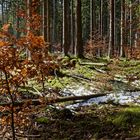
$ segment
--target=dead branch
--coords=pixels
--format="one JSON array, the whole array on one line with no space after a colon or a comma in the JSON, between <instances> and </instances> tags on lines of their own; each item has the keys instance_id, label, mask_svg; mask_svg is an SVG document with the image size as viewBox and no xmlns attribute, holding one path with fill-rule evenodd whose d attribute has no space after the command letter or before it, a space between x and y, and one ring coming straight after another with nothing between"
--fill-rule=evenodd
<instances>
[{"instance_id":1,"label":"dead branch","mask_svg":"<svg viewBox=\"0 0 140 140\"><path fill-rule=\"evenodd\" d=\"M89 95L77 96L61 97L54 98L50 97L45 97L45 103L46 105L62 102L72 101L79 100L86 100L91 98L95 98L103 96L104 96L108 95L104 93L102 94L93 94ZM42 100L38 99L32 99L28 100L20 101L15 101L14 104L14 106L22 106L23 104L32 105L40 105L42 104ZM0 106L11 106L12 103L10 102L6 103L0 103Z\"/></svg>"},{"instance_id":2,"label":"dead branch","mask_svg":"<svg viewBox=\"0 0 140 140\"><path fill-rule=\"evenodd\" d=\"M65 74L65 76L74 78L75 79L83 80L89 82L93 81L91 80L93 79L88 78L83 75L77 74Z\"/></svg>"},{"instance_id":3,"label":"dead branch","mask_svg":"<svg viewBox=\"0 0 140 140\"><path fill-rule=\"evenodd\" d=\"M109 64L105 63L98 63L86 62L82 62L78 64L83 65L87 65L100 66L107 66Z\"/></svg>"}]
</instances>

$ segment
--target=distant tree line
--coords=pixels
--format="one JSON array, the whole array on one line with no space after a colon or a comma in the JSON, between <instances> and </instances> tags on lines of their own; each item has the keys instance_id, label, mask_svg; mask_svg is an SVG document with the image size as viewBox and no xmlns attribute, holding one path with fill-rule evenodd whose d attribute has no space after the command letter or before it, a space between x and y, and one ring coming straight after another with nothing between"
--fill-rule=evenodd
<instances>
[{"instance_id":1,"label":"distant tree line","mask_svg":"<svg viewBox=\"0 0 140 140\"><path fill-rule=\"evenodd\" d=\"M132 56L134 51L139 49L139 37L140 31L139 26L140 18L140 0L1 0L0 2L1 16L1 25L11 22L14 28L14 33L18 39L24 33L23 30L25 27L31 30L35 30L33 28L34 26L27 27L25 23L30 22L35 22L40 24L37 34L44 37L45 41L49 44L50 48L50 52L55 52L56 49L64 53L64 55L75 55L79 57L83 57L86 47L91 47L90 51L94 51L94 56L103 56L114 57L112 56L124 57L129 52ZM40 18L33 19L32 14L34 7ZM26 11L26 15L23 14L23 11ZM33 20L27 20L31 18Z\"/></svg>"}]
</instances>

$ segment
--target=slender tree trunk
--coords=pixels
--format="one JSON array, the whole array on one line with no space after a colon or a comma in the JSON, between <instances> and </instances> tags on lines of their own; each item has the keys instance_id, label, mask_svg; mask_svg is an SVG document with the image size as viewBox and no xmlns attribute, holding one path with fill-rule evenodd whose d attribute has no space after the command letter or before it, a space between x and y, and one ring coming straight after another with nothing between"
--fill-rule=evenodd
<instances>
[{"instance_id":1,"label":"slender tree trunk","mask_svg":"<svg viewBox=\"0 0 140 140\"><path fill-rule=\"evenodd\" d=\"M95 0L90 0L90 37L92 41L93 39L93 38L95 31L95 26L96 22L95 11L96 10L95 7Z\"/></svg>"},{"instance_id":2,"label":"slender tree trunk","mask_svg":"<svg viewBox=\"0 0 140 140\"><path fill-rule=\"evenodd\" d=\"M31 1L29 0L27 0L27 4L26 8L27 12L27 34L28 34L31 28L30 27L30 19L31 13L30 12L31 8L30 10L31 6L30 8Z\"/></svg>"},{"instance_id":3,"label":"slender tree trunk","mask_svg":"<svg viewBox=\"0 0 140 140\"><path fill-rule=\"evenodd\" d=\"M140 22L140 18L138 16L138 19L136 20L138 20L136 33L135 34L135 48L139 47L138 46L138 41L139 35L138 34L139 30L138 32L139 28L139 26L138 26ZM138 0L137 4L140 5L140 0ZM139 9L139 6L138 7Z\"/></svg>"},{"instance_id":4,"label":"slender tree trunk","mask_svg":"<svg viewBox=\"0 0 140 140\"><path fill-rule=\"evenodd\" d=\"M5 2L5 22L8 23L8 13L7 2Z\"/></svg>"},{"instance_id":5,"label":"slender tree trunk","mask_svg":"<svg viewBox=\"0 0 140 140\"><path fill-rule=\"evenodd\" d=\"M74 53L74 13L73 9L74 5L73 0L71 0L71 45L73 55Z\"/></svg>"},{"instance_id":6,"label":"slender tree trunk","mask_svg":"<svg viewBox=\"0 0 140 140\"><path fill-rule=\"evenodd\" d=\"M2 0L1 4L2 10L2 24L4 24L5 23L4 18L4 0Z\"/></svg>"},{"instance_id":7,"label":"slender tree trunk","mask_svg":"<svg viewBox=\"0 0 140 140\"><path fill-rule=\"evenodd\" d=\"M121 38L120 43L120 57L124 57L125 53L124 55L125 40L124 38L125 34L125 0L121 0L121 31L120 36L121 34L120 40Z\"/></svg>"},{"instance_id":8,"label":"slender tree trunk","mask_svg":"<svg viewBox=\"0 0 140 140\"><path fill-rule=\"evenodd\" d=\"M52 25L52 43L55 43L56 39L56 0L53 0L53 12Z\"/></svg>"},{"instance_id":9,"label":"slender tree trunk","mask_svg":"<svg viewBox=\"0 0 140 140\"><path fill-rule=\"evenodd\" d=\"M90 44L93 48L93 43L95 32L96 19L95 12L96 8L95 10L95 0L90 0L90 39L91 43L90 41L91 44Z\"/></svg>"},{"instance_id":10,"label":"slender tree trunk","mask_svg":"<svg viewBox=\"0 0 140 140\"><path fill-rule=\"evenodd\" d=\"M116 47L117 42L117 38L116 35L117 37L116 30L116 0L113 0L113 4L112 2L113 5L112 9L113 7L112 11L113 13L112 14L113 18L112 16L113 20L112 25L113 23L112 27L113 25L113 34L114 38L113 36L114 39L112 43L113 43L112 46L113 46L112 55L116 55L114 54L118 52L114 52L118 49L116 48L117 46Z\"/></svg>"},{"instance_id":11,"label":"slender tree trunk","mask_svg":"<svg viewBox=\"0 0 140 140\"><path fill-rule=\"evenodd\" d=\"M31 13L30 9L31 11L30 7L31 9L30 3L31 5L31 1L29 0L25 1L27 2L27 7L26 5L27 13L27 22L26 20L27 24L27 36L29 34L31 29L30 24L30 19ZM27 57L30 61L31 58L31 54L28 48L26 50ZM29 45L30 45L30 44L29 43Z\"/></svg>"},{"instance_id":12,"label":"slender tree trunk","mask_svg":"<svg viewBox=\"0 0 140 140\"><path fill-rule=\"evenodd\" d=\"M47 29L46 27L47 31L47 41L50 45L50 0L46 0L46 5L47 13L46 17L47 15L46 19L47 17L46 21L47 19ZM51 48L48 49L51 51ZM50 46L49 45L49 47L50 47Z\"/></svg>"},{"instance_id":13,"label":"slender tree trunk","mask_svg":"<svg viewBox=\"0 0 140 140\"><path fill-rule=\"evenodd\" d=\"M47 43L47 0L43 0L43 33L44 39Z\"/></svg>"},{"instance_id":14,"label":"slender tree trunk","mask_svg":"<svg viewBox=\"0 0 140 140\"><path fill-rule=\"evenodd\" d=\"M69 34L70 36L69 27L69 22L68 24L69 20L69 0L63 0L63 43L64 55L68 55L69 47L70 47L69 44L69 36L70 38Z\"/></svg>"},{"instance_id":15,"label":"slender tree trunk","mask_svg":"<svg viewBox=\"0 0 140 140\"><path fill-rule=\"evenodd\" d=\"M76 21L75 32L76 36L75 47L76 50L75 51L76 56L81 57L83 57L83 49L82 34L82 26L81 11L81 0L76 0L76 14L75 23Z\"/></svg>"},{"instance_id":16,"label":"slender tree trunk","mask_svg":"<svg viewBox=\"0 0 140 140\"><path fill-rule=\"evenodd\" d=\"M114 55L114 0L110 0L110 29L109 42L108 56L109 57Z\"/></svg>"},{"instance_id":17,"label":"slender tree trunk","mask_svg":"<svg viewBox=\"0 0 140 140\"><path fill-rule=\"evenodd\" d=\"M105 39L108 43L109 41L108 42L109 28L109 10L108 6L109 8L108 4L108 0L105 0L103 3L103 11L102 9L103 15L103 22L102 20L103 24L103 39L105 42Z\"/></svg>"},{"instance_id":18,"label":"slender tree trunk","mask_svg":"<svg viewBox=\"0 0 140 140\"><path fill-rule=\"evenodd\" d=\"M130 39L130 43L131 55L132 57L132 1L130 0L129 6L130 12L129 10L130 18L130 26L129 29L130 27L129 33Z\"/></svg>"},{"instance_id":19,"label":"slender tree trunk","mask_svg":"<svg viewBox=\"0 0 140 140\"><path fill-rule=\"evenodd\" d=\"M19 38L20 36L19 28L20 24L20 18L18 14L16 12L16 29L17 27L16 32L16 37ZM17 11L19 11L19 0L17 3Z\"/></svg>"},{"instance_id":20,"label":"slender tree trunk","mask_svg":"<svg viewBox=\"0 0 140 140\"><path fill-rule=\"evenodd\" d=\"M51 42L50 35L51 37L50 32L50 0L44 0L43 3L43 32L44 40L48 43L49 49L50 53L51 51L51 47L50 40Z\"/></svg>"},{"instance_id":21,"label":"slender tree trunk","mask_svg":"<svg viewBox=\"0 0 140 140\"><path fill-rule=\"evenodd\" d=\"M127 27L128 27L127 22L127 16L128 8L124 8L125 11L124 12L125 16L124 14L125 18L124 16L125 20L124 22L125 26L124 24L125 29L124 27L124 32L125 36L124 37L124 41L127 48L128 46L128 40L127 42L128 38ZM126 6L125 5L125 7L126 7Z\"/></svg>"},{"instance_id":22,"label":"slender tree trunk","mask_svg":"<svg viewBox=\"0 0 140 140\"><path fill-rule=\"evenodd\" d=\"M100 34L102 40L103 38L103 0L100 0Z\"/></svg>"}]
</instances>

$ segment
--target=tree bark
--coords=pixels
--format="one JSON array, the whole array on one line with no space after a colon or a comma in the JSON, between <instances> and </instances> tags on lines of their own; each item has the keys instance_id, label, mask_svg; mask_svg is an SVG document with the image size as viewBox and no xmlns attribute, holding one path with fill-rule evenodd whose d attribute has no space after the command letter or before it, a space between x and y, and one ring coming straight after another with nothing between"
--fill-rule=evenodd
<instances>
[{"instance_id":1,"label":"tree bark","mask_svg":"<svg viewBox=\"0 0 140 140\"><path fill-rule=\"evenodd\" d=\"M56 39L56 0L53 0L53 11L52 24L52 43L55 43Z\"/></svg>"},{"instance_id":2,"label":"tree bark","mask_svg":"<svg viewBox=\"0 0 140 140\"><path fill-rule=\"evenodd\" d=\"M95 0L90 0L90 38L92 41L94 36L95 30L96 18L95 13L95 9L96 11L95 6Z\"/></svg>"},{"instance_id":3,"label":"tree bark","mask_svg":"<svg viewBox=\"0 0 140 140\"><path fill-rule=\"evenodd\" d=\"M129 7L129 15L130 19L128 20L130 20L129 31L129 35L130 39L129 37L130 42L129 43L131 51L131 57L132 55L132 50L133 52L132 48L133 50L132 45L132 1L130 0Z\"/></svg>"},{"instance_id":4,"label":"tree bark","mask_svg":"<svg viewBox=\"0 0 140 140\"><path fill-rule=\"evenodd\" d=\"M64 55L66 55L67 57L70 46L70 42L69 41L70 37L69 26L69 21L70 23L69 18L69 5L70 1L68 0L63 0L63 45Z\"/></svg>"},{"instance_id":5,"label":"tree bark","mask_svg":"<svg viewBox=\"0 0 140 140\"><path fill-rule=\"evenodd\" d=\"M103 0L100 0L100 31L101 41L103 38Z\"/></svg>"},{"instance_id":6,"label":"tree bark","mask_svg":"<svg viewBox=\"0 0 140 140\"><path fill-rule=\"evenodd\" d=\"M81 0L76 0L76 16L75 20L76 24L75 29L76 38L75 45L75 52L76 56L82 58L83 56L83 48L82 33L82 26L81 11Z\"/></svg>"},{"instance_id":7,"label":"tree bark","mask_svg":"<svg viewBox=\"0 0 140 140\"><path fill-rule=\"evenodd\" d=\"M74 43L75 43L74 40L74 4L73 0L71 0L71 44L72 54L74 54L74 49L75 51L74 46L75 48Z\"/></svg>"},{"instance_id":8,"label":"tree bark","mask_svg":"<svg viewBox=\"0 0 140 140\"><path fill-rule=\"evenodd\" d=\"M50 0L45 0L46 2L47 16L46 14L47 18L46 16L47 20L47 42L50 43ZM51 51L51 48L50 49Z\"/></svg>"},{"instance_id":9,"label":"tree bark","mask_svg":"<svg viewBox=\"0 0 140 140\"><path fill-rule=\"evenodd\" d=\"M125 53L124 55L125 40L124 38L125 34L125 0L121 0L121 31L120 36L121 34L120 40L121 38L120 43L120 57L124 57Z\"/></svg>"},{"instance_id":10,"label":"tree bark","mask_svg":"<svg viewBox=\"0 0 140 140\"><path fill-rule=\"evenodd\" d=\"M18 14L16 14L16 29L17 27L16 32L16 34L17 40L20 36L20 31L19 33L20 23L20 18ZM19 11L19 1L17 1L17 11Z\"/></svg>"},{"instance_id":11,"label":"tree bark","mask_svg":"<svg viewBox=\"0 0 140 140\"><path fill-rule=\"evenodd\" d=\"M109 42L108 56L108 57L113 56L114 56L114 32L115 34L114 27L114 21L115 23L114 16L114 0L110 0L110 29Z\"/></svg>"},{"instance_id":12,"label":"tree bark","mask_svg":"<svg viewBox=\"0 0 140 140\"><path fill-rule=\"evenodd\" d=\"M2 12L1 10L2 14L2 24L6 23L5 22L4 17L4 0L2 0L1 4Z\"/></svg>"}]
</instances>

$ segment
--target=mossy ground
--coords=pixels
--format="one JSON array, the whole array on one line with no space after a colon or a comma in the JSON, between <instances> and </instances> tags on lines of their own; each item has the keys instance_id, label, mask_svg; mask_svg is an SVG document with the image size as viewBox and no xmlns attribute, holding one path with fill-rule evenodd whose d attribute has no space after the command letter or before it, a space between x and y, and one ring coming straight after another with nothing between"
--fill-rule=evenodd
<instances>
[{"instance_id":1,"label":"mossy ground","mask_svg":"<svg viewBox=\"0 0 140 140\"><path fill-rule=\"evenodd\" d=\"M70 87L74 85L80 85L80 84L86 87L92 86L102 91L104 91L119 90L115 88L117 87L109 81L114 81L115 77L119 76L119 80L126 81L128 82L124 83L121 84L124 84L126 87L126 83L130 88L131 83L136 80L139 80L140 78L140 61L138 60L117 59L113 59L101 58L95 59L94 61L83 59L71 58L67 57L63 59L62 59L60 63L61 63L60 74L61 72L63 76L56 75L52 76L46 80L45 85L47 87L49 87L62 90L66 87ZM92 63L92 62L97 63L102 63L107 64L104 66L100 66L88 65L80 65L81 62ZM71 77L72 76L65 76L67 75L78 75L80 78L80 75L83 79ZM74 60L76 63L73 65L72 66ZM137 85L136 89L138 87Z\"/></svg>"},{"instance_id":2,"label":"mossy ground","mask_svg":"<svg viewBox=\"0 0 140 140\"><path fill-rule=\"evenodd\" d=\"M103 139L115 139L113 140L124 139L126 138L140 136L140 108L139 106L135 106L125 107L119 106L117 107L108 105L100 106L92 105L94 106L78 108L70 119L65 117L62 114L62 112L60 116L60 110L59 113L55 110L51 112L51 119L49 115L46 115L46 118L43 118L37 119L38 124L42 124L43 129L45 127L44 134L46 131L46 135L42 136L42 138L53 140L91 140L96 139L94 140ZM43 123L44 120L44 124L41 123Z\"/></svg>"},{"instance_id":3,"label":"mossy ground","mask_svg":"<svg viewBox=\"0 0 140 140\"><path fill-rule=\"evenodd\" d=\"M58 73L49 76L45 78L45 84L44 84L46 89L49 88L60 90L62 90L66 88L67 87L72 87L75 85L81 85L87 87L93 87L102 91L109 91L118 90L118 87L116 90L116 85L113 84L109 81L114 81L115 77L119 78L119 80L126 81L128 81L124 84L125 83L121 83L125 85L127 84L129 88L131 84L131 83L137 80L137 87L135 88L139 88L140 82L138 82L140 78L140 61L138 60L117 59L98 58L93 61L94 60L81 59L65 57L61 59L60 64L61 65ZM30 87L33 87L39 91L41 91L42 87L42 83L37 83L34 79L28 82ZM86 63L102 63L107 64L103 66L85 65L80 65L81 62ZM75 75L81 77L82 77L82 79L73 77L70 75Z\"/></svg>"},{"instance_id":4,"label":"mossy ground","mask_svg":"<svg viewBox=\"0 0 140 140\"><path fill-rule=\"evenodd\" d=\"M56 109L53 110L49 108L45 113L45 115L41 117L36 120L38 124L42 126L40 130L36 130L36 133L42 134L39 140L46 140L44 139L51 140L96 140L100 139L105 140L113 139L116 140L139 136L140 137L140 106L124 106L102 105L90 105L92 106L87 106L76 109L73 116L67 119L66 115ZM125 89L130 88L131 83L136 80L140 80L140 61L131 60L123 59L110 59L103 58L95 59L94 62L100 63L105 63L108 65L102 66L80 65L78 61L92 62L88 60L79 60L76 58L72 59L68 58L65 58L61 61L63 66L59 69L63 76L56 75L52 76L46 80L45 85L47 87L49 87L62 90L66 87L71 87L74 85L82 84L80 85L87 87L94 87L98 89L102 92L107 91L119 90L125 88ZM118 82L120 81L113 82L116 75L122 80L126 80L128 83ZM74 78L69 76L64 75L82 75L83 79ZM70 65L73 64L72 60L77 62L75 65ZM102 72L98 71L97 69L104 71ZM90 79L89 81L86 79Z\"/></svg>"}]
</instances>

